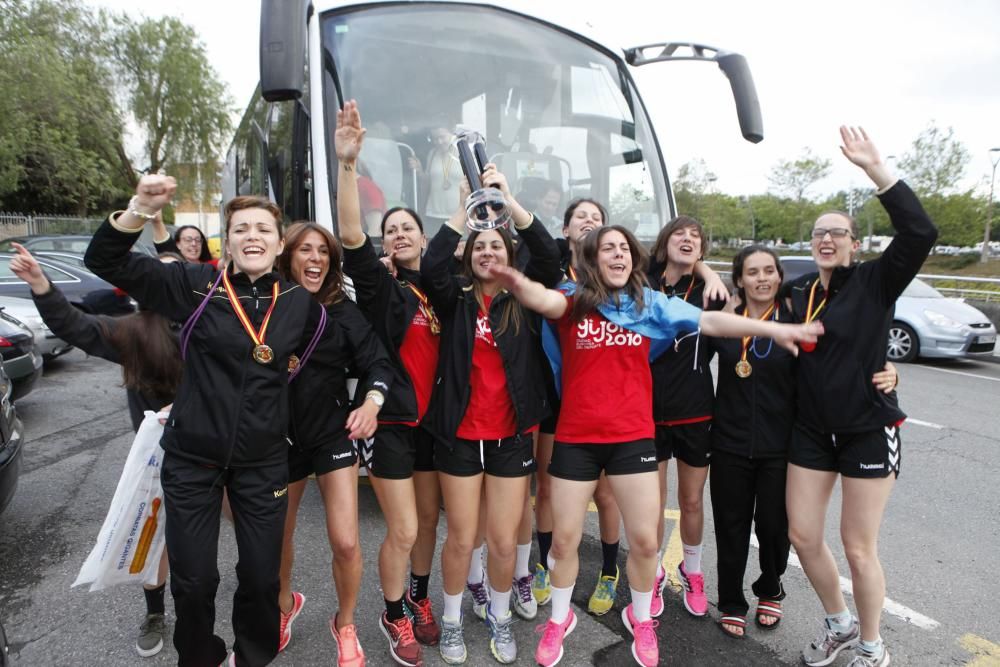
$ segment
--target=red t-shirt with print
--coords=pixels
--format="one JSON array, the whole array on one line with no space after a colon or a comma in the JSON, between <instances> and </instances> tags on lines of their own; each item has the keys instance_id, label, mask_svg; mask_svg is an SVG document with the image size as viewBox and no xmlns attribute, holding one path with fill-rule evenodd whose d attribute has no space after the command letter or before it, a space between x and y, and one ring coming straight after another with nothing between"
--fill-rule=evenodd
<instances>
[{"instance_id":1,"label":"red t-shirt with print","mask_svg":"<svg viewBox=\"0 0 1000 667\"><path fill-rule=\"evenodd\" d=\"M509 393L502 359L492 334L488 314L492 298L484 294L485 313L481 308L477 313L476 329L472 355L472 366L469 380L471 393L464 417L456 432L457 437L468 440L502 439L517 434L516 413Z\"/></svg>"},{"instance_id":2,"label":"red t-shirt with print","mask_svg":"<svg viewBox=\"0 0 1000 667\"><path fill-rule=\"evenodd\" d=\"M432 333L429 320L422 309L418 308L405 334L399 352L402 363L411 381L417 401L418 421L423 419L428 407L434 383L439 353L440 336ZM410 424L415 426L417 421Z\"/></svg>"},{"instance_id":3,"label":"red t-shirt with print","mask_svg":"<svg viewBox=\"0 0 1000 667\"><path fill-rule=\"evenodd\" d=\"M596 311L589 314L580 322L572 321L573 298L567 297L568 306L565 314L556 322L562 357L562 398L555 436L556 441L570 443L619 443L654 437L654 425L652 415L652 379L649 364L650 339L609 321Z\"/></svg>"}]
</instances>

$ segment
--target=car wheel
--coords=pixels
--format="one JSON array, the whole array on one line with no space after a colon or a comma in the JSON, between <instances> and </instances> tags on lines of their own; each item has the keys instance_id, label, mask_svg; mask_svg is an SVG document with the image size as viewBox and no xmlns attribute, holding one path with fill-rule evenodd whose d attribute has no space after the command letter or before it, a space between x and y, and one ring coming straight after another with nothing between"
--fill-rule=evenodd
<instances>
[{"instance_id":1,"label":"car wheel","mask_svg":"<svg viewBox=\"0 0 1000 667\"><path fill-rule=\"evenodd\" d=\"M887 356L890 361L904 363L909 362L917 357L919 350L919 341L917 335L911 327L901 322L896 321L891 324L888 334L887 347Z\"/></svg>"}]
</instances>

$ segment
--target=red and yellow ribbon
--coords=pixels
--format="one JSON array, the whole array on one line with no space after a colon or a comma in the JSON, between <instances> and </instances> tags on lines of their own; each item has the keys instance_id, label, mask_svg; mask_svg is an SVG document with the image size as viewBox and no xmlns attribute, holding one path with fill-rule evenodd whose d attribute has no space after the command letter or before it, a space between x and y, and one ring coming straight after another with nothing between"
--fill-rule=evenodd
<instances>
[{"instance_id":1,"label":"red and yellow ribbon","mask_svg":"<svg viewBox=\"0 0 1000 667\"><path fill-rule=\"evenodd\" d=\"M279 285L277 279L272 286L272 298L270 306L266 313L259 330L255 329L241 304L229 279L227 271L223 268L223 281L228 299L238 319L254 343L256 348L264 345L267 329L279 295Z\"/></svg>"}]
</instances>

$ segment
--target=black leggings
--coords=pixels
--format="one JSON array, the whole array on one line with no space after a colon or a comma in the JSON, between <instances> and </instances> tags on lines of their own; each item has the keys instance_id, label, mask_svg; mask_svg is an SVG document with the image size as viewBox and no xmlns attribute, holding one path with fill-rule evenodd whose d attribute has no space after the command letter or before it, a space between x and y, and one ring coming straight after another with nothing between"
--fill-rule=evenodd
<instances>
[{"instance_id":1,"label":"black leggings","mask_svg":"<svg viewBox=\"0 0 1000 667\"><path fill-rule=\"evenodd\" d=\"M287 463L225 469L207 466L167 453L164 458L161 474L166 514L166 543L169 556L171 592L175 603L176 622L173 637L180 667L218 665L227 657L226 643L214 633L216 592L219 582L217 557L223 489L227 489L232 512L239 559L236 568L238 580L233 606L234 649L242 666L267 665L278 654L280 611L278 603L280 558L287 503Z\"/></svg>"},{"instance_id":2,"label":"black leggings","mask_svg":"<svg viewBox=\"0 0 1000 667\"><path fill-rule=\"evenodd\" d=\"M760 575L751 587L755 596L781 601L785 595L780 579L787 567L790 546L785 505L785 488L787 463L784 458L751 459L717 450L713 451L710 473L710 489L718 558L718 608L723 614L746 615L749 609L743 590L743 581L748 558L751 524L753 520L759 544Z\"/></svg>"}]
</instances>

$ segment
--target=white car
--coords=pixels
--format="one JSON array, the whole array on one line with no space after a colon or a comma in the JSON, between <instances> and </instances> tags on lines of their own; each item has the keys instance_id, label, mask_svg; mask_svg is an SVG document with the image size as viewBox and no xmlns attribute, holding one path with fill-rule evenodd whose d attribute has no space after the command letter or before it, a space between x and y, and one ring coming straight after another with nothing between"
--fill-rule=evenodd
<instances>
[{"instance_id":1,"label":"white car","mask_svg":"<svg viewBox=\"0 0 1000 667\"><path fill-rule=\"evenodd\" d=\"M16 297L0 296L0 308L25 324L34 335L35 341L45 361L49 361L73 349L72 345L57 337L53 333L44 322L32 300Z\"/></svg>"}]
</instances>

